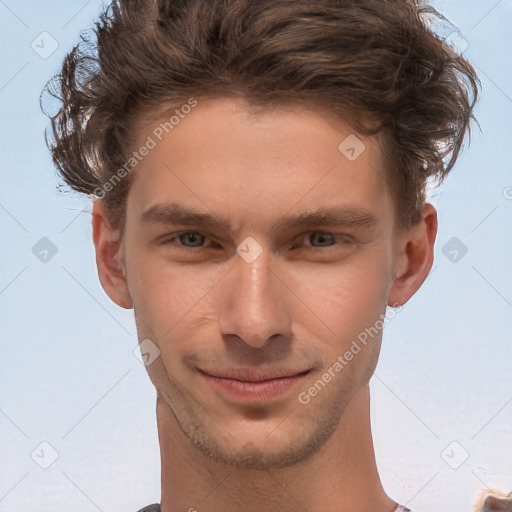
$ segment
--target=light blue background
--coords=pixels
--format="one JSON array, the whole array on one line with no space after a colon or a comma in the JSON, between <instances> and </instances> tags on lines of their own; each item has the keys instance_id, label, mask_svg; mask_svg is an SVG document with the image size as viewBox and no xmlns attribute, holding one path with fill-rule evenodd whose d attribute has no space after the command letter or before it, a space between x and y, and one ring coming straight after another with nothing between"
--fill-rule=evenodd
<instances>
[{"instance_id":1,"label":"light blue background","mask_svg":"<svg viewBox=\"0 0 512 512\"><path fill-rule=\"evenodd\" d=\"M89 28L99 11L101 2L0 0L1 48L0 103L1 170L0 219L3 246L0 273L0 308L2 347L0 363L0 431L1 435L0 512L96 511L131 512L160 498L160 465L155 413L155 392L143 366L132 354L137 342L132 313L113 305L101 288L96 273L87 200L71 193L57 194L55 173L42 136L48 121L39 110L39 92L77 40L78 31ZM512 490L512 270L512 199L511 157L512 135L512 1L443 1L433 3L461 30L469 45L465 53L480 74L484 92L476 112L483 133L474 127L471 147L463 154L445 185L432 193L440 221L434 269L423 287L385 329L382 355L372 386L372 420L378 466L385 489L393 498L419 512L466 512L479 489L490 487ZM43 440L51 444L60 456L48 470L41 469L30 456ZM42 59L30 46L43 30L51 34L60 46L48 59ZM59 250L47 264L38 261L31 249L42 237L48 237ZM441 250L452 237L458 237L469 249L459 263L452 263ZM467 450L468 459L455 470L440 455L454 441L447 454L458 461Z\"/></svg>"}]
</instances>

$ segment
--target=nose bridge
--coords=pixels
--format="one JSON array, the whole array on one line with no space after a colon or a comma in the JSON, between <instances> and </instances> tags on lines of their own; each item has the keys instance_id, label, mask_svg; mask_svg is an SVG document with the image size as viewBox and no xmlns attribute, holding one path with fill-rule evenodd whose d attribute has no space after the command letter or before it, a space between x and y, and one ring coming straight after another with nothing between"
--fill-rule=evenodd
<instances>
[{"instance_id":1,"label":"nose bridge","mask_svg":"<svg viewBox=\"0 0 512 512\"><path fill-rule=\"evenodd\" d=\"M264 251L257 259L249 263L241 257L237 255L224 298L219 315L221 332L226 335L236 335L249 345L256 347L262 347L274 335L288 336L290 329L290 312L287 305L287 299L284 286L274 274L272 268L272 257L268 251Z\"/></svg>"}]
</instances>

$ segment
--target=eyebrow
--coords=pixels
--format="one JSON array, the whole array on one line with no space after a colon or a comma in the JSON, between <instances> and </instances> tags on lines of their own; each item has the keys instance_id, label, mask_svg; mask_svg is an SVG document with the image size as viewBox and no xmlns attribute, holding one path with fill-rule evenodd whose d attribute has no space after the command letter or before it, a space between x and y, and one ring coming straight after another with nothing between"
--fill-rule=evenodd
<instances>
[{"instance_id":1,"label":"eyebrow","mask_svg":"<svg viewBox=\"0 0 512 512\"><path fill-rule=\"evenodd\" d=\"M329 208L321 208L317 210L304 212L298 215L292 215L286 216L276 222L269 231L269 233L277 231L316 225L329 226L341 226L351 228L364 228L369 229L375 227L378 223L376 216L368 210L354 207L333 207ZM231 225L227 217L214 215L200 212L176 203L158 204L145 211L142 215L142 221L157 224L175 224L200 227L206 229L232 232Z\"/></svg>"}]
</instances>

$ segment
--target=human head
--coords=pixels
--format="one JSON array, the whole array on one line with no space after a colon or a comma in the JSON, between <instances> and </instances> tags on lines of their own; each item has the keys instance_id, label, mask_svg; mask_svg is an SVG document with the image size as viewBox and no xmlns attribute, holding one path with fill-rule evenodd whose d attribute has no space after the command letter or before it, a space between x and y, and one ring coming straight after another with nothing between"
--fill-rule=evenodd
<instances>
[{"instance_id":1,"label":"human head","mask_svg":"<svg viewBox=\"0 0 512 512\"><path fill-rule=\"evenodd\" d=\"M140 341L150 339L162 353L147 371L184 432L195 444L222 461L265 468L292 464L320 449L334 431L353 398L369 380L377 362L382 334L378 332L357 358L308 408L296 401L273 407L234 408L206 392L198 370L229 371L234 367L263 366L267 369L309 369L309 384L334 364L338 353L345 353L363 330L376 324L387 305L402 304L419 288L430 268L436 226L431 213L427 229L421 221L425 211L425 184L429 177L443 178L453 165L469 122L477 87L471 66L430 33L415 2L243 1L116 2L98 24L98 58L77 47L66 59L60 79L63 107L53 119L54 138L53 157L65 180L79 192L107 194L95 203L94 233L100 279L109 296L122 307L134 307ZM308 195L311 208L352 199L380 214L379 230L367 229L325 265L306 251L298 262L276 260L279 239L269 229L283 217L310 179L318 196ZM237 244L253 234L264 253L251 264L232 257L235 237L218 228L215 232L224 249L199 261L154 243L166 233L161 224L139 222L157 197L186 195L190 183L189 203L215 204L214 212L238 225ZM176 115L174 127L133 170L114 183L109 181L156 129ZM338 136L356 132L367 146L356 162L346 163L337 148ZM331 160L341 165L341 176L322 181ZM419 243L406 249L396 233L405 231ZM309 310L307 298L322 311L321 317ZM291 245L290 231L279 232ZM248 454L245 448L249 439L255 440ZM237 191L246 190L248 198L237 197ZM207 174L207 163L215 164L215 170ZM284 443L294 434L291 448Z\"/></svg>"}]
</instances>

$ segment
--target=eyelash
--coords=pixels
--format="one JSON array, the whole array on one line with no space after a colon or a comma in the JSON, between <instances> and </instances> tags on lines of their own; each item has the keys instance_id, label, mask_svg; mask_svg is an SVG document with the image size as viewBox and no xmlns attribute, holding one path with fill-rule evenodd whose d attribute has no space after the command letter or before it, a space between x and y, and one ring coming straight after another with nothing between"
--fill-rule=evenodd
<instances>
[{"instance_id":1,"label":"eyelash","mask_svg":"<svg viewBox=\"0 0 512 512\"><path fill-rule=\"evenodd\" d=\"M309 249L323 251L335 248L338 245L342 245L346 247L354 247L356 244L353 238L347 235L339 233L335 233L324 231L312 231L302 235L302 239L312 235L317 234L332 236L336 241L336 237L339 237L343 241L339 244L334 243L334 245L317 247L313 246L309 246ZM199 232L193 231L187 231L174 234L170 237L164 238L158 245L171 245L175 240L179 240L180 237L186 235L196 235L203 236L207 241L208 237ZM199 250L204 249L204 246L200 246L193 248L182 245L180 245L179 248L192 253L197 253Z\"/></svg>"}]
</instances>

